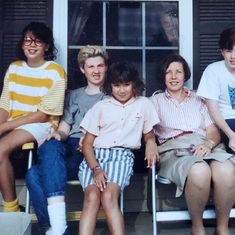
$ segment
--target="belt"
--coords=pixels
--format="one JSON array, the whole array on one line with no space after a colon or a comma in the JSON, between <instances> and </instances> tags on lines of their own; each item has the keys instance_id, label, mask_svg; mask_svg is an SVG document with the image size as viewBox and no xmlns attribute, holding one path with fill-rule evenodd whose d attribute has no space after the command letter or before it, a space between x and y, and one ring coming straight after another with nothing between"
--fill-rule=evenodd
<instances>
[{"instance_id":1,"label":"belt","mask_svg":"<svg viewBox=\"0 0 235 235\"><path fill-rule=\"evenodd\" d=\"M183 131L183 132L175 136L168 138L168 140L175 139L181 136L188 135L186 134L191 134L194 132L190 131Z\"/></svg>"}]
</instances>

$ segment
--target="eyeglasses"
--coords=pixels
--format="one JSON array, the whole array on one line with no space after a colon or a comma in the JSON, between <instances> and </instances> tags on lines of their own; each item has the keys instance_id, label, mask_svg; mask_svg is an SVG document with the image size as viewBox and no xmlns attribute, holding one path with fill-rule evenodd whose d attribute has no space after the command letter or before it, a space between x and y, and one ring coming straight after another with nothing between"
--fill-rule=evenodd
<instances>
[{"instance_id":1,"label":"eyeglasses","mask_svg":"<svg viewBox=\"0 0 235 235\"><path fill-rule=\"evenodd\" d=\"M25 46L29 46L34 42L35 45L40 47L44 45L44 42L38 39L26 38L24 38L23 43Z\"/></svg>"}]
</instances>

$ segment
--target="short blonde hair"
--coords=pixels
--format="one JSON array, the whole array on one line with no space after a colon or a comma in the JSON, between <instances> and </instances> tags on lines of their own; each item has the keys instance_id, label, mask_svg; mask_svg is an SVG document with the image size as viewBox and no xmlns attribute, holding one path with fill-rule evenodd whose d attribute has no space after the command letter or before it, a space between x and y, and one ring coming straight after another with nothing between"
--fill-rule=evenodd
<instances>
[{"instance_id":1,"label":"short blonde hair","mask_svg":"<svg viewBox=\"0 0 235 235\"><path fill-rule=\"evenodd\" d=\"M83 48L81 48L78 54L77 59L79 67L84 67L85 62L88 58L100 56L101 57L104 59L106 66L107 64L108 58L108 54L106 50L102 47L97 45L88 45Z\"/></svg>"}]
</instances>

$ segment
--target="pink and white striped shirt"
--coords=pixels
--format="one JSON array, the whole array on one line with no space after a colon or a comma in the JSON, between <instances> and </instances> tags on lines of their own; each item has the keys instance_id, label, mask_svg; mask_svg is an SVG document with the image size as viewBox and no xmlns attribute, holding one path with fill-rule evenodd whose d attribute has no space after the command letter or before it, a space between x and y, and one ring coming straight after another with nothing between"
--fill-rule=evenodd
<instances>
[{"instance_id":1,"label":"pink and white striped shirt","mask_svg":"<svg viewBox=\"0 0 235 235\"><path fill-rule=\"evenodd\" d=\"M210 116L206 105L204 100L197 96L195 92L190 92L188 88L184 87L188 95L185 100L180 103L167 92L167 90L163 93L157 94L153 94L150 99L154 106L160 120L160 121L154 128L155 134L157 137L160 144L168 140L168 139L178 135L183 132L192 131L193 133L197 133L201 135L206 136L206 128L214 123Z\"/></svg>"}]
</instances>

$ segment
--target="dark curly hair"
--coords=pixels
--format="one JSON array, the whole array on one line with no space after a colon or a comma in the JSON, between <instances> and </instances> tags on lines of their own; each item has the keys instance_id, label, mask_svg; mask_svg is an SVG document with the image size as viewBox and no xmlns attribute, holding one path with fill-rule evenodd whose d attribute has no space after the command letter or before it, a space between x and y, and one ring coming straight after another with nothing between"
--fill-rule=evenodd
<instances>
[{"instance_id":1,"label":"dark curly hair","mask_svg":"<svg viewBox=\"0 0 235 235\"><path fill-rule=\"evenodd\" d=\"M24 53L22 47L25 36L27 32L32 32L33 35L37 38L42 41L49 46L47 51L45 51L44 58L46 60L55 60L56 58L57 50L54 44L54 40L52 31L45 23L37 22L32 22L29 24L23 29L20 41L19 41L17 49L17 54L20 60L28 61L27 60L27 58Z\"/></svg>"},{"instance_id":2,"label":"dark curly hair","mask_svg":"<svg viewBox=\"0 0 235 235\"><path fill-rule=\"evenodd\" d=\"M129 64L120 62L116 62L118 63L113 63L109 68L102 89L104 93L108 95L112 95L112 91L111 84L115 84L122 83L132 82L133 86L133 92L135 97L142 95L143 90L144 92L145 86L142 80L139 76L137 69L136 69Z\"/></svg>"},{"instance_id":3,"label":"dark curly hair","mask_svg":"<svg viewBox=\"0 0 235 235\"><path fill-rule=\"evenodd\" d=\"M169 55L162 60L158 67L157 74L157 81L161 84L164 89L166 88L165 82L165 78L166 72L170 64L174 62L178 62L182 64L183 65L183 69L185 74L185 82L189 80L191 76L191 72L188 64L184 58L181 55L177 54L172 54L170 55Z\"/></svg>"},{"instance_id":4,"label":"dark curly hair","mask_svg":"<svg viewBox=\"0 0 235 235\"><path fill-rule=\"evenodd\" d=\"M232 50L234 45L235 45L235 28L228 28L230 29L226 29L221 33L220 38L218 43L221 50L225 49L230 50Z\"/></svg>"}]
</instances>

